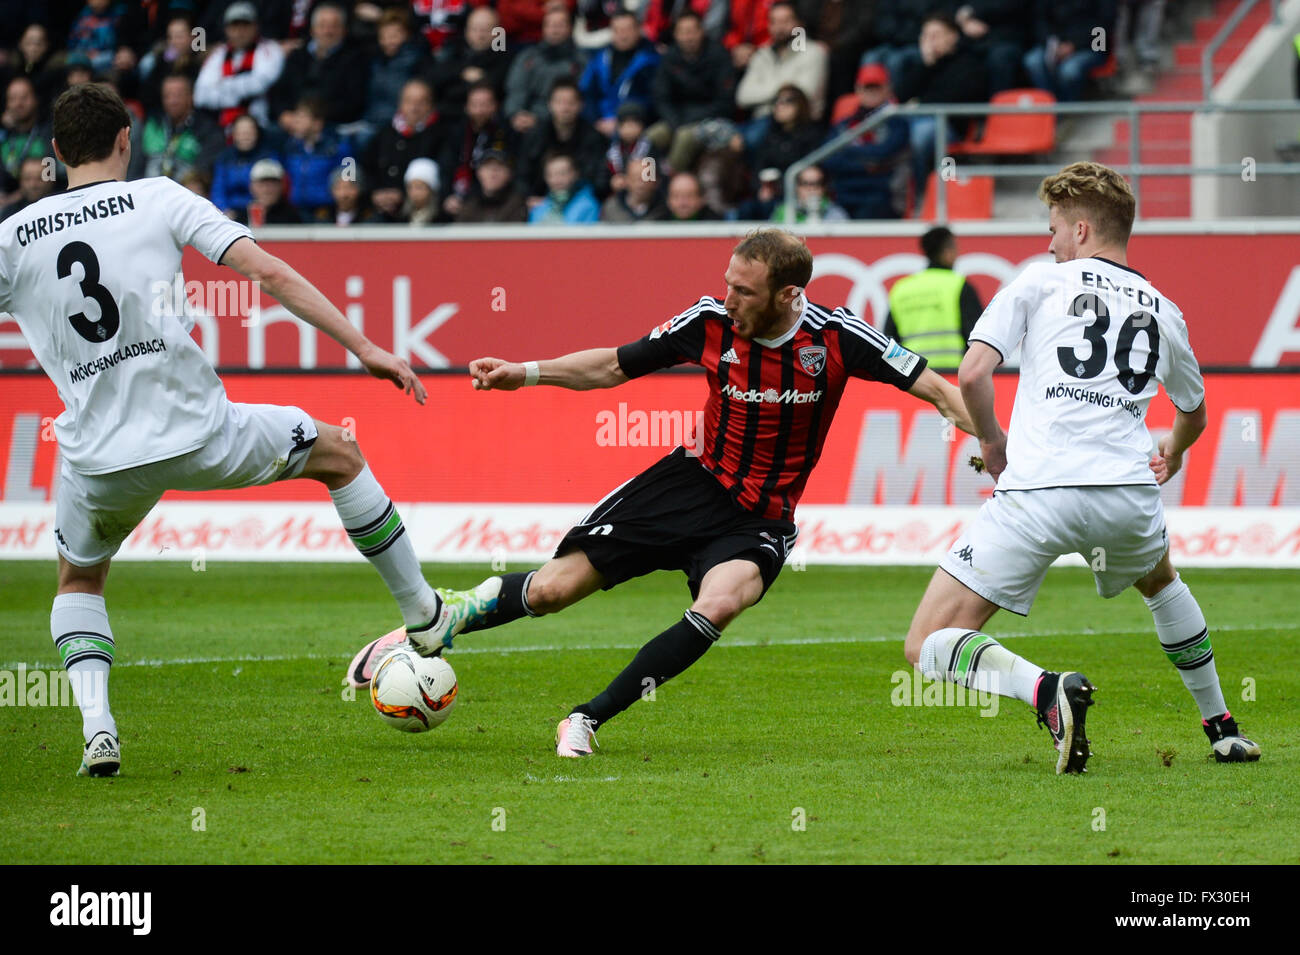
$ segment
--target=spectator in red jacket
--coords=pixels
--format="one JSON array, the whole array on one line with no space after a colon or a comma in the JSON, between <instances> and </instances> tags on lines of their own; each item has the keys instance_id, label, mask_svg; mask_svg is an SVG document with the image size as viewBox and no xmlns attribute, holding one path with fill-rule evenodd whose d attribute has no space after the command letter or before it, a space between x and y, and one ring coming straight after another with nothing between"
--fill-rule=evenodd
<instances>
[{"instance_id":1,"label":"spectator in red jacket","mask_svg":"<svg viewBox=\"0 0 1300 955\"><path fill-rule=\"evenodd\" d=\"M510 40L517 44L534 44L542 39L542 22L547 10L553 7L563 7L571 16L575 6L575 0L497 0L496 7L502 26Z\"/></svg>"},{"instance_id":2,"label":"spectator in red jacket","mask_svg":"<svg viewBox=\"0 0 1300 955\"><path fill-rule=\"evenodd\" d=\"M770 39L768 28L769 10L774 0L731 0L731 28L723 39L724 46L731 52L733 64L738 70L744 70L756 49L768 43Z\"/></svg>"}]
</instances>

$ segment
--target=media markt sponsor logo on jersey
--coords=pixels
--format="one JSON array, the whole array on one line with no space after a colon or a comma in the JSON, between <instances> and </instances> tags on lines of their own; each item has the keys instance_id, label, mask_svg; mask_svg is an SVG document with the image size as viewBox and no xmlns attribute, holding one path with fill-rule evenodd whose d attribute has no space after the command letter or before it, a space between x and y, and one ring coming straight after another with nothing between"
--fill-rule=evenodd
<instances>
[{"instance_id":1,"label":"media markt sponsor logo on jersey","mask_svg":"<svg viewBox=\"0 0 1300 955\"><path fill-rule=\"evenodd\" d=\"M134 935L148 935L151 930L151 892L82 892L77 884L73 884L68 892L56 892L51 897L50 924L56 926L130 926Z\"/></svg>"},{"instance_id":2,"label":"media markt sponsor logo on jersey","mask_svg":"<svg viewBox=\"0 0 1300 955\"><path fill-rule=\"evenodd\" d=\"M734 384L728 384L722 390L723 396L747 403L801 404L820 401L823 395L823 390L804 392L793 389L779 391L775 388L742 390Z\"/></svg>"}]
</instances>

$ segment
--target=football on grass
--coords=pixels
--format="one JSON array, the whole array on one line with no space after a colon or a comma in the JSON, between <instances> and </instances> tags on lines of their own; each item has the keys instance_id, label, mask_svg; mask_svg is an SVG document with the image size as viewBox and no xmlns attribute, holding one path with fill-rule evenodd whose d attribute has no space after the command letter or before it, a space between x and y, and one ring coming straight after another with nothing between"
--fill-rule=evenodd
<instances>
[{"instance_id":1,"label":"football on grass","mask_svg":"<svg viewBox=\"0 0 1300 955\"><path fill-rule=\"evenodd\" d=\"M444 723L454 706L458 689L456 676L451 666L440 657L421 657L412 647L399 647L387 655L380 664L371 682L370 693L374 708L387 725L405 732L424 732Z\"/></svg>"}]
</instances>

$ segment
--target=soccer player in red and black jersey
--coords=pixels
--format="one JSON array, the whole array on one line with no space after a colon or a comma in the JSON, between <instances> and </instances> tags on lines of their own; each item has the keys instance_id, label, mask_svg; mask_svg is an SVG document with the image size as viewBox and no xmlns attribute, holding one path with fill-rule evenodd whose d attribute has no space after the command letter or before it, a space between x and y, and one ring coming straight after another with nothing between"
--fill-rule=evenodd
<instances>
[{"instance_id":1,"label":"soccer player in red and black jersey","mask_svg":"<svg viewBox=\"0 0 1300 955\"><path fill-rule=\"evenodd\" d=\"M965 432L972 429L959 390L926 366L926 359L900 346L843 308L830 310L807 301L803 291L812 276L812 256L804 243L790 232L768 228L751 233L735 248L725 275L726 299L705 297L640 340L620 347L582 351L549 361L516 363L485 357L469 364L475 389L510 390L537 383L581 390L612 387L657 370L686 362L701 365L707 373L709 395L695 454L680 447L605 497L561 542L554 557L540 569L491 577L469 592L439 591L445 610L433 630L410 636L420 653L439 654L457 635L563 609L595 592L656 570L685 570L694 601L681 620L648 642L604 691L576 708L557 728L557 755L589 755L596 728L634 703L648 686L657 687L694 664L742 611L760 600L777 576L797 537L794 509L816 462L849 377L889 383L928 402ZM349 680L364 687L384 652L408 638L400 629L364 647L349 669Z\"/></svg>"}]
</instances>

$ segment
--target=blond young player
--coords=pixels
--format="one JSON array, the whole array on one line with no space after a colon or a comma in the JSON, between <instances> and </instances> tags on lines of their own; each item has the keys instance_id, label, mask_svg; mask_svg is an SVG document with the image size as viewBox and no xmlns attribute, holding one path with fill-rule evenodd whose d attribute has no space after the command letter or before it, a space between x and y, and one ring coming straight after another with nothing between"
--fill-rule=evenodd
<instances>
[{"instance_id":1,"label":"blond young player","mask_svg":"<svg viewBox=\"0 0 1300 955\"><path fill-rule=\"evenodd\" d=\"M370 342L315 288L283 261L259 248L248 230L187 189L163 177L124 182L130 156L130 115L115 91L89 83L66 91L54 104L54 152L68 167L69 190L38 201L0 224L0 310L11 313L66 407L55 423L61 461L54 534L58 553L58 587L51 614L51 632L81 709L85 747L78 775L116 776L121 761L118 731L107 701L107 682L115 646L103 595L112 555L166 491L245 487L303 476L324 483L353 542L379 571L410 629L430 626L441 610L439 599L425 581L400 517L343 429L315 420L299 408L231 403L218 376L189 332L194 323L154 290L178 280L185 245L259 283L298 317L336 338L373 376L391 381L423 405L427 394L407 363Z\"/></svg>"},{"instance_id":2,"label":"blond young player","mask_svg":"<svg viewBox=\"0 0 1300 955\"><path fill-rule=\"evenodd\" d=\"M905 656L928 677L1011 696L1033 706L1058 748L1057 773L1083 772L1090 753L1084 722L1095 688L1080 672L1050 673L1009 651L981 630L1000 607L1026 616L1048 567L1061 555L1078 552L1093 566L1098 594L1109 599L1134 585L1152 612L1159 643L1195 700L1218 762L1258 760L1259 745L1242 736L1223 699L1204 615L1171 563L1159 487L1181 470L1184 453L1204 430L1207 420L1202 379L1179 308L1127 263L1126 249L1135 213L1135 199L1125 178L1103 165L1081 161L1042 182L1038 195L1049 208L1050 250L1056 261L1031 265L997 294L971 333L968 351L959 368L959 384L997 490L942 561L921 601L906 639ZM993 370L1021 347L1019 383L1008 434L1002 430L994 412ZM1162 384L1176 411L1175 425L1153 454L1144 413Z\"/></svg>"}]
</instances>

